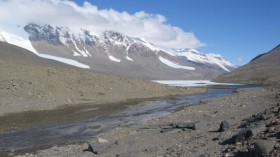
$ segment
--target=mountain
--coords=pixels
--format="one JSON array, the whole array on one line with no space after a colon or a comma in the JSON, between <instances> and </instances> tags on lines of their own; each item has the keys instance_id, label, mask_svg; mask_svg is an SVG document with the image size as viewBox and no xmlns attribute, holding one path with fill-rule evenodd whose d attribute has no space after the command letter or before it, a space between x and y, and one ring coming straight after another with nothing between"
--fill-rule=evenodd
<instances>
[{"instance_id":1,"label":"mountain","mask_svg":"<svg viewBox=\"0 0 280 157\"><path fill-rule=\"evenodd\" d=\"M262 84L272 82L279 82L280 80L280 45L279 45L275 47L275 48L268 52L263 54L259 55L253 59L247 64L239 68L238 68L231 72L214 79L215 81L224 82L228 82L249 83L258 83Z\"/></svg>"},{"instance_id":2,"label":"mountain","mask_svg":"<svg viewBox=\"0 0 280 157\"><path fill-rule=\"evenodd\" d=\"M103 32L102 34L98 34L85 29L81 29L46 25L29 24L25 26L14 26L1 24L0 27L0 41L7 42L29 50L41 57L52 59L83 68L88 68L94 71L121 76L151 80L158 79L211 79L221 74L231 71L235 66L222 58L220 55L212 54L204 54L200 53L195 50L188 50L184 49L178 50L173 49L167 50L156 46L142 38L133 38L121 33L110 31Z\"/></svg>"},{"instance_id":3,"label":"mountain","mask_svg":"<svg viewBox=\"0 0 280 157\"><path fill-rule=\"evenodd\" d=\"M201 53L196 50L192 49L187 50L183 49L180 50L174 50L176 51L178 56L185 57L186 59L195 63L199 63L202 64L210 66L208 67L212 66L218 69L219 68L223 71L229 72L235 69L237 67L228 61L222 58L222 56L218 54L214 54L210 53L211 54L205 54Z\"/></svg>"}]
</instances>

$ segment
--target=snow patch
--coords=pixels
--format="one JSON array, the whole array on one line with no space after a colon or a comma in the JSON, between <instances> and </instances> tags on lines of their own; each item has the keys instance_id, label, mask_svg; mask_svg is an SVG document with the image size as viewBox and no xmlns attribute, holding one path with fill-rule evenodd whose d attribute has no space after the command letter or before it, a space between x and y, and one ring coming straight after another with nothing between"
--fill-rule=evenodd
<instances>
[{"instance_id":1,"label":"snow patch","mask_svg":"<svg viewBox=\"0 0 280 157\"><path fill-rule=\"evenodd\" d=\"M85 47L84 45L84 47L85 53L89 56L91 57L92 56Z\"/></svg>"},{"instance_id":2,"label":"snow patch","mask_svg":"<svg viewBox=\"0 0 280 157\"><path fill-rule=\"evenodd\" d=\"M88 55L86 54L87 53L79 49L75 41L76 40L72 40L73 43L77 51L81 53L80 54L84 57L88 57Z\"/></svg>"},{"instance_id":3,"label":"snow patch","mask_svg":"<svg viewBox=\"0 0 280 157\"><path fill-rule=\"evenodd\" d=\"M177 63L172 62L160 56L159 55L159 60L163 63L170 67L180 69L191 70L195 70L195 68L194 67L184 66L180 65Z\"/></svg>"},{"instance_id":4,"label":"snow patch","mask_svg":"<svg viewBox=\"0 0 280 157\"><path fill-rule=\"evenodd\" d=\"M185 49L180 49L178 50L173 50L178 53L177 54L178 56L185 57L189 60L198 63L207 64L216 65L223 69L224 70L228 72L231 71L227 68L236 68L236 66L222 58L222 56L218 54L205 54L201 53L196 50L192 49L184 50Z\"/></svg>"},{"instance_id":5,"label":"snow patch","mask_svg":"<svg viewBox=\"0 0 280 157\"><path fill-rule=\"evenodd\" d=\"M126 55L126 59L130 61L133 61L133 59L127 56Z\"/></svg>"},{"instance_id":6,"label":"snow patch","mask_svg":"<svg viewBox=\"0 0 280 157\"><path fill-rule=\"evenodd\" d=\"M0 34L0 41L5 42L7 42L4 37Z\"/></svg>"},{"instance_id":7,"label":"snow patch","mask_svg":"<svg viewBox=\"0 0 280 157\"><path fill-rule=\"evenodd\" d=\"M121 60L114 57L110 55L108 55L109 59L115 62L121 62Z\"/></svg>"},{"instance_id":8,"label":"snow patch","mask_svg":"<svg viewBox=\"0 0 280 157\"><path fill-rule=\"evenodd\" d=\"M60 36L59 38L60 42L66 46L66 47L70 47L69 46L67 43L67 39L63 37Z\"/></svg>"},{"instance_id":9,"label":"snow patch","mask_svg":"<svg viewBox=\"0 0 280 157\"><path fill-rule=\"evenodd\" d=\"M27 32L26 33L24 29L22 26L8 25L0 24L0 30L1 38L7 42L7 43L21 47L30 51L34 53L40 57L44 58L58 61L64 63L74 66L78 67L83 68L89 69L90 67L89 66L70 59L59 57L43 54L39 54L34 48L31 43L29 39L29 36Z\"/></svg>"},{"instance_id":10,"label":"snow patch","mask_svg":"<svg viewBox=\"0 0 280 157\"><path fill-rule=\"evenodd\" d=\"M81 63L74 60L60 57L50 55L44 54L37 54L38 56L44 58L58 61L64 63L74 66L81 68L88 69L89 69L91 68L87 65Z\"/></svg>"},{"instance_id":11,"label":"snow patch","mask_svg":"<svg viewBox=\"0 0 280 157\"><path fill-rule=\"evenodd\" d=\"M154 51L160 51L161 49L156 47L150 43L145 40L144 38L140 38L141 42L142 40L142 44L143 44L151 50Z\"/></svg>"},{"instance_id":12,"label":"snow patch","mask_svg":"<svg viewBox=\"0 0 280 157\"><path fill-rule=\"evenodd\" d=\"M242 84L225 83L210 82L212 81L206 80L153 80L153 82L155 82L168 85L172 86L189 87L202 86L219 85L244 85Z\"/></svg>"},{"instance_id":13,"label":"snow patch","mask_svg":"<svg viewBox=\"0 0 280 157\"><path fill-rule=\"evenodd\" d=\"M221 55L215 54L207 54L207 58L208 58L213 61L213 63L217 64L219 66L225 70L229 72L230 72L230 70L224 66L235 67L233 64L228 61L224 60Z\"/></svg>"},{"instance_id":14,"label":"snow patch","mask_svg":"<svg viewBox=\"0 0 280 157\"><path fill-rule=\"evenodd\" d=\"M74 50L71 50L74 52L73 56L82 56L82 55L78 53Z\"/></svg>"},{"instance_id":15,"label":"snow patch","mask_svg":"<svg viewBox=\"0 0 280 157\"><path fill-rule=\"evenodd\" d=\"M33 47L29 39L29 36L22 26L9 25L1 24L0 25L0 33L2 37L7 43L21 47L30 51L36 54L38 54L38 53Z\"/></svg>"}]
</instances>

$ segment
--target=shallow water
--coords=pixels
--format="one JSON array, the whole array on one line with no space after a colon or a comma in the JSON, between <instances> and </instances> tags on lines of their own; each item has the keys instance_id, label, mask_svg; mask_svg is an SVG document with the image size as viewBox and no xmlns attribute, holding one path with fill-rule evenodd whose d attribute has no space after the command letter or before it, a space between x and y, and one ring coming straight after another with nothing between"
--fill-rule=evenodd
<instances>
[{"instance_id":1,"label":"shallow water","mask_svg":"<svg viewBox=\"0 0 280 157\"><path fill-rule=\"evenodd\" d=\"M18 131L2 134L0 136L0 150L6 151L15 150L26 149L30 149L36 147L49 147L64 143L68 143L82 141L86 141L94 138L102 132L110 130L120 125L126 125L140 123L147 120L167 115L173 113L177 108L197 103L201 101L213 98L223 97L229 95L233 94L233 90L238 87L238 88L245 87L255 87L255 85L240 85L238 86L223 86L223 88L210 88L206 94L203 94L191 96L186 96L175 99L160 100L154 101L148 101L129 107L123 111L118 113L114 115L97 117L81 121L73 122L65 124L55 125L46 125L25 129Z\"/></svg>"}]
</instances>

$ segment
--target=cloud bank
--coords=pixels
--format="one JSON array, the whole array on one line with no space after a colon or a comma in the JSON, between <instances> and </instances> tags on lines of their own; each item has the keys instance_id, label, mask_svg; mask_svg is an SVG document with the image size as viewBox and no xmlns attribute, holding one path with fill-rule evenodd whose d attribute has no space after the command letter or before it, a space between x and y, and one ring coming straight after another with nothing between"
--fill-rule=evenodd
<instances>
[{"instance_id":1,"label":"cloud bank","mask_svg":"<svg viewBox=\"0 0 280 157\"><path fill-rule=\"evenodd\" d=\"M77 5L74 1L67 0L0 0L0 23L4 23L20 25L25 25L29 23L44 24L48 24L58 26L66 26L72 28L84 28L97 33L101 33L108 30L120 32L129 36L137 38L143 38L159 46L166 48L195 48L205 45L199 41L192 32L186 32L180 28L168 24L166 19L163 15L155 14L150 14L143 11L137 12L134 14L130 14L126 12L121 12L111 9L98 9L98 7L88 2L84 2L82 6Z\"/></svg>"}]
</instances>

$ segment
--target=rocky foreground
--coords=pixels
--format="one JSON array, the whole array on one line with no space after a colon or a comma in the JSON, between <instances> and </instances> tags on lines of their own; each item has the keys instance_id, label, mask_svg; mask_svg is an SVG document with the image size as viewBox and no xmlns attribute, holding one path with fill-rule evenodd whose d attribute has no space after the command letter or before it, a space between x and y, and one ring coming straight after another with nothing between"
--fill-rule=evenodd
<instances>
[{"instance_id":1,"label":"rocky foreground","mask_svg":"<svg viewBox=\"0 0 280 157\"><path fill-rule=\"evenodd\" d=\"M26 154L21 156L115 156L119 157L150 156L184 156L188 157L225 156L280 156L280 147L279 143L280 125L279 119L280 115L280 90L279 86L273 85L250 89L239 89L236 94L222 98L209 100L196 105L186 107L179 111L168 116L148 121L142 124L133 124L126 126L121 126L109 132L101 134L97 139L93 139L83 144L77 144L61 146Z\"/></svg>"}]
</instances>

